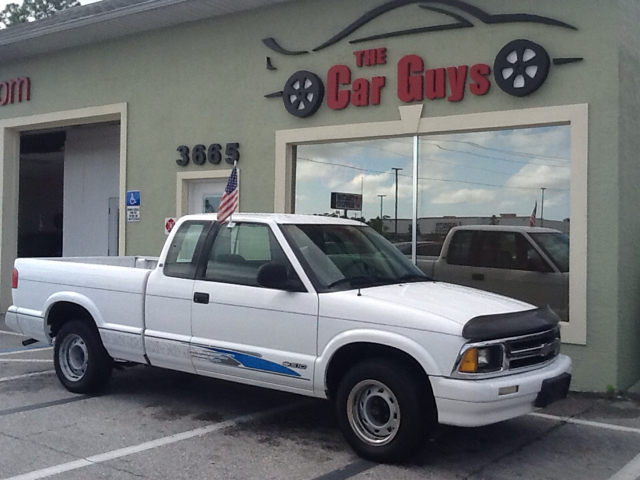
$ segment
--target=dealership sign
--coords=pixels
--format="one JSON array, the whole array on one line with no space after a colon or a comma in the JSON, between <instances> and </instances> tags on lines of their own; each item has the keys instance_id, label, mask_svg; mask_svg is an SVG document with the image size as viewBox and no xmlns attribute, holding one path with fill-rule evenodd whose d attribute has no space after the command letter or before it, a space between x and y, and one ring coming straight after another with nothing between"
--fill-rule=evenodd
<instances>
[{"instance_id":1,"label":"dealership sign","mask_svg":"<svg viewBox=\"0 0 640 480\"><path fill-rule=\"evenodd\" d=\"M430 69L425 58L415 54L403 54L396 62L396 97L400 102L409 103L443 99L453 102L461 102L467 93L477 96L486 96L494 82L504 93L520 98L536 92L546 81L552 64L556 66L577 62L583 58L551 58L543 46L529 39L516 39L503 46L491 62L481 61L471 65L445 65ZM384 89L391 83L386 76L355 75L355 69L385 65L389 62L389 53L386 47L355 50L353 65L333 65L326 74L321 76L308 70L294 72L286 82L283 90L267 94L266 98L282 98L286 111L301 119L315 114L324 102L331 110L341 110L350 106L363 107L380 104L387 95ZM460 0L392 0L367 12L340 32L312 50L318 52L352 35L363 26L390 11L415 4L424 11L431 11L449 16L455 22L372 35L350 40L351 44L400 36L474 27L474 20L488 25L514 23L541 24L571 30L577 30L574 26L549 17L521 13L491 14ZM305 50L289 50L284 48L273 38L265 38L262 43L276 53L296 56L311 53ZM271 57L267 57L267 69L272 72L278 70Z\"/></svg>"},{"instance_id":2,"label":"dealership sign","mask_svg":"<svg viewBox=\"0 0 640 480\"><path fill-rule=\"evenodd\" d=\"M411 54L403 56L397 64L397 98L404 103L417 102L447 98L449 102L458 102L464 98L467 87L475 95L481 96L487 94L491 86L489 76L491 70L489 65L481 63L470 67L466 65L445 67L434 69L425 69L425 63L421 56ZM340 110L352 105L360 107L380 104L383 90L387 83L386 76L377 76L370 78L357 78L352 81L352 71L347 65L335 65L329 71L327 77L327 104L330 109ZM386 48L379 48L371 51L376 52L377 64L386 63ZM361 58L361 52L354 52L357 59Z\"/></svg>"},{"instance_id":3,"label":"dealership sign","mask_svg":"<svg viewBox=\"0 0 640 480\"><path fill-rule=\"evenodd\" d=\"M4 106L8 104L21 103L21 102L30 100L31 84L29 76L0 82L0 106Z\"/></svg>"}]
</instances>

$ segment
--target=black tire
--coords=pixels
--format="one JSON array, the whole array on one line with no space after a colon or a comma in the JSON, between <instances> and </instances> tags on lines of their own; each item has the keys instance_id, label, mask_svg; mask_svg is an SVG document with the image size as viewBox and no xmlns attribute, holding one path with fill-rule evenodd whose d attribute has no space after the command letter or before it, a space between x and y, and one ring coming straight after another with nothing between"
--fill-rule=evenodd
<instances>
[{"instance_id":1,"label":"black tire","mask_svg":"<svg viewBox=\"0 0 640 480\"><path fill-rule=\"evenodd\" d=\"M541 46L529 40L519 39L511 42L501 49L494 62L494 74L496 82L503 91L513 96L522 97L532 94L540 88L546 80L550 70L551 61L547 51Z\"/></svg>"},{"instance_id":2,"label":"black tire","mask_svg":"<svg viewBox=\"0 0 640 480\"><path fill-rule=\"evenodd\" d=\"M84 321L73 320L66 323L62 326L55 339L54 358L54 366L59 380L67 390L76 393L89 393L97 391L107 383L111 375L113 362L103 345L96 327Z\"/></svg>"},{"instance_id":3,"label":"black tire","mask_svg":"<svg viewBox=\"0 0 640 480\"><path fill-rule=\"evenodd\" d=\"M421 385L419 379L412 375L406 365L398 361L380 359L362 361L347 372L341 381L337 391L336 400L337 417L340 428L347 442L360 456L373 461L384 463L400 462L407 459L419 449L427 437L437 418L433 396L429 385Z\"/></svg>"},{"instance_id":4,"label":"black tire","mask_svg":"<svg viewBox=\"0 0 640 480\"><path fill-rule=\"evenodd\" d=\"M325 91L323 81L315 74L308 71L298 71L291 76L285 84L283 91L283 99L285 108L290 114L300 118L306 118L316 113L322 104Z\"/></svg>"}]
</instances>

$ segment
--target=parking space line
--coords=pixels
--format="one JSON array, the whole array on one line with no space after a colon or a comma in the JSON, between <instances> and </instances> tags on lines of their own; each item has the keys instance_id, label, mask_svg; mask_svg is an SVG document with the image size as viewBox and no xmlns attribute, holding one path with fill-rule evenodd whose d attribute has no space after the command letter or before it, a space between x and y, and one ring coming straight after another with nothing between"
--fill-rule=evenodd
<instances>
[{"instance_id":1,"label":"parking space line","mask_svg":"<svg viewBox=\"0 0 640 480\"><path fill-rule=\"evenodd\" d=\"M233 419L161 438L136 445L108 452L34 471L5 479L6 480L35 480L49 477L70 471L139 453L204 435L240 424L260 419L274 414L292 410L309 403L309 400L288 405L274 408L251 414L240 416Z\"/></svg>"},{"instance_id":2,"label":"parking space line","mask_svg":"<svg viewBox=\"0 0 640 480\"><path fill-rule=\"evenodd\" d=\"M20 333L10 331L0 330L0 334L10 335L13 336L17 336L24 337L26 336Z\"/></svg>"},{"instance_id":3,"label":"parking space line","mask_svg":"<svg viewBox=\"0 0 640 480\"><path fill-rule=\"evenodd\" d=\"M54 360L52 359L14 359L0 358L0 363L50 363Z\"/></svg>"},{"instance_id":4,"label":"parking space line","mask_svg":"<svg viewBox=\"0 0 640 480\"><path fill-rule=\"evenodd\" d=\"M349 464L344 467L327 473L315 478L314 480L346 480L371 469L379 465L380 464L369 461L363 459L359 459Z\"/></svg>"},{"instance_id":5,"label":"parking space line","mask_svg":"<svg viewBox=\"0 0 640 480\"><path fill-rule=\"evenodd\" d=\"M637 480L640 476L640 453L638 455L613 476L608 480Z\"/></svg>"},{"instance_id":6,"label":"parking space line","mask_svg":"<svg viewBox=\"0 0 640 480\"><path fill-rule=\"evenodd\" d=\"M635 433L640 434L640 428L627 427L613 424L610 424L585 420L569 417L563 417L540 413L529 413L530 416L563 422L566 423L580 425L628 433Z\"/></svg>"},{"instance_id":7,"label":"parking space line","mask_svg":"<svg viewBox=\"0 0 640 480\"><path fill-rule=\"evenodd\" d=\"M32 411L50 407L72 403L92 398L96 398L96 395L81 395L77 396L36 404L8 409L0 410L0 417L14 414Z\"/></svg>"},{"instance_id":8,"label":"parking space line","mask_svg":"<svg viewBox=\"0 0 640 480\"><path fill-rule=\"evenodd\" d=\"M26 374L17 375L6 377L4 377L0 378L0 383L6 382L23 379L24 378L46 375L50 374L55 373L55 370L47 370L45 371L28 373Z\"/></svg>"},{"instance_id":9,"label":"parking space line","mask_svg":"<svg viewBox=\"0 0 640 480\"><path fill-rule=\"evenodd\" d=\"M4 356L17 354L35 351L40 350L50 350L54 348L51 346L48 345L44 346L25 347L8 350L0 351L0 356Z\"/></svg>"}]
</instances>

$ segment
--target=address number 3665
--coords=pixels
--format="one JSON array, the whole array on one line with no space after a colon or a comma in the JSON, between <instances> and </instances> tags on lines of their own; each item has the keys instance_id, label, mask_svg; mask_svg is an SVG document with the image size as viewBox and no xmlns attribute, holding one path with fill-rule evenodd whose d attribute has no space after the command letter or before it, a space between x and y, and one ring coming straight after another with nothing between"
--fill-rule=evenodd
<instances>
[{"instance_id":1,"label":"address number 3665","mask_svg":"<svg viewBox=\"0 0 640 480\"><path fill-rule=\"evenodd\" d=\"M175 161L180 166L187 166L192 160L195 165L203 165L207 162L214 165L221 163L223 156L227 163L232 164L240 160L239 143L227 143L223 153L222 145L215 143L208 146L201 144L196 145L190 150L189 146L182 145L177 148L177 152L180 154L180 158Z\"/></svg>"}]
</instances>

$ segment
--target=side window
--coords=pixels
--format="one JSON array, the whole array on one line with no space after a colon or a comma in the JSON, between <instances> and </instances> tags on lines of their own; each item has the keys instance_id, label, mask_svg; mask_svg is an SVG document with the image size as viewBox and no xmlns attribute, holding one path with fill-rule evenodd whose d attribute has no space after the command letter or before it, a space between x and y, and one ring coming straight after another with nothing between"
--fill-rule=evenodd
<instances>
[{"instance_id":1,"label":"side window","mask_svg":"<svg viewBox=\"0 0 640 480\"><path fill-rule=\"evenodd\" d=\"M257 278L258 272L261 266L269 262L277 262L286 266L292 279L297 277L273 233L267 225L243 223L230 228L222 226L215 239L210 252L203 280L258 287Z\"/></svg>"},{"instance_id":2,"label":"side window","mask_svg":"<svg viewBox=\"0 0 640 480\"><path fill-rule=\"evenodd\" d=\"M482 232L483 239L479 254L480 257L478 266L489 268L504 269L517 269L516 240L516 234L504 232Z\"/></svg>"},{"instance_id":3,"label":"side window","mask_svg":"<svg viewBox=\"0 0 640 480\"><path fill-rule=\"evenodd\" d=\"M521 270L536 272L552 272L553 270L547 262L536 250L532 244L522 235L518 235L518 268Z\"/></svg>"},{"instance_id":4,"label":"side window","mask_svg":"<svg viewBox=\"0 0 640 480\"><path fill-rule=\"evenodd\" d=\"M457 231L454 235L449 245L447 256L447 263L453 265L472 265L473 263L470 258L472 242L473 242L475 232L471 231Z\"/></svg>"},{"instance_id":5,"label":"side window","mask_svg":"<svg viewBox=\"0 0 640 480\"><path fill-rule=\"evenodd\" d=\"M202 239L202 234L207 224L203 222L186 222L180 228L174 236L167 255L163 272L166 276L189 279L194 279L198 260L197 256L198 246Z\"/></svg>"},{"instance_id":6,"label":"side window","mask_svg":"<svg viewBox=\"0 0 640 480\"><path fill-rule=\"evenodd\" d=\"M497 255L495 259L494 268L507 269L517 269L516 240L516 233L497 233L497 245L498 243Z\"/></svg>"},{"instance_id":7,"label":"side window","mask_svg":"<svg viewBox=\"0 0 640 480\"><path fill-rule=\"evenodd\" d=\"M419 256L439 256L443 244L438 243L434 243L426 242L423 244L418 244L416 250L416 254ZM408 252L411 254L411 251Z\"/></svg>"}]
</instances>

